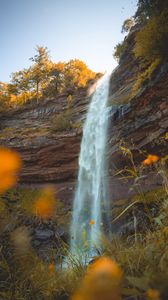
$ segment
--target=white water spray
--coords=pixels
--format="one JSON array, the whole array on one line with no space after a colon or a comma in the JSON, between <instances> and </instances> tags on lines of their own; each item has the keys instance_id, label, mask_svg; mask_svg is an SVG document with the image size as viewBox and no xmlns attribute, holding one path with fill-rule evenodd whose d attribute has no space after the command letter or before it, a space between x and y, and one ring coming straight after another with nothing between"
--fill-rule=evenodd
<instances>
[{"instance_id":1,"label":"white water spray","mask_svg":"<svg viewBox=\"0 0 168 300\"><path fill-rule=\"evenodd\" d=\"M99 82L95 91L92 97L84 127L79 160L79 169L77 187L73 208L73 215L71 227L71 252L76 253L79 251L85 251L91 255L95 253L95 249L101 248L100 236L103 229L103 222L105 222L107 227L109 209L109 205L107 189L107 180L105 180L106 167L105 158L105 153L107 137L108 123L108 111L107 107L109 84L109 76L104 76Z\"/></svg>"}]
</instances>

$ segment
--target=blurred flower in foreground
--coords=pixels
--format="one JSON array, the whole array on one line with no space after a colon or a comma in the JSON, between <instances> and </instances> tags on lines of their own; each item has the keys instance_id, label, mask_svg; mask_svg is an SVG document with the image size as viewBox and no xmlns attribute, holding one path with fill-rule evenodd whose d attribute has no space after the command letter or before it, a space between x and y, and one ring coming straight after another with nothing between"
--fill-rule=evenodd
<instances>
[{"instance_id":1,"label":"blurred flower in foreground","mask_svg":"<svg viewBox=\"0 0 168 300\"><path fill-rule=\"evenodd\" d=\"M0 193L2 193L4 192L15 185L17 183L18 175L18 171L20 170L22 163L21 164L21 159L18 153L9 149L0 147Z\"/></svg>"},{"instance_id":2,"label":"blurred flower in foreground","mask_svg":"<svg viewBox=\"0 0 168 300\"><path fill-rule=\"evenodd\" d=\"M29 232L27 228L23 226L18 228L11 234L11 239L12 241L16 252L23 253L27 252L30 248L30 242L31 240Z\"/></svg>"},{"instance_id":3,"label":"blurred flower in foreground","mask_svg":"<svg viewBox=\"0 0 168 300\"><path fill-rule=\"evenodd\" d=\"M55 203L54 190L52 187L48 187L44 189L43 189L41 193L41 196L35 201L34 206L34 213L39 217L43 219L47 219L53 217L55 213Z\"/></svg>"},{"instance_id":4,"label":"blurred flower in foreground","mask_svg":"<svg viewBox=\"0 0 168 300\"><path fill-rule=\"evenodd\" d=\"M123 274L121 269L116 262L111 259L108 257L100 257L88 267L80 288L77 292L73 297L72 300L120 300L121 298L121 290L122 276Z\"/></svg>"},{"instance_id":5,"label":"blurred flower in foreground","mask_svg":"<svg viewBox=\"0 0 168 300\"><path fill-rule=\"evenodd\" d=\"M52 263L50 263L48 267L49 273L51 275L55 274L55 265L53 261Z\"/></svg>"},{"instance_id":6,"label":"blurred flower in foreground","mask_svg":"<svg viewBox=\"0 0 168 300\"><path fill-rule=\"evenodd\" d=\"M144 165L150 165L157 162L160 158L156 155L148 155L147 157L143 162Z\"/></svg>"},{"instance_id":7,"label":"blurred flower in foreground","mask_svg":"<svg viewBox=\"0 0 168 300\"><path fill-rule=\"evenodd\" d=\"M160 292L158 290L154 289L149 289L147 292L147 299L150 300L160 300Z\"/></svg>"},{"instance_id":8,"label":"blurred flower in foreground","mask_svg":"<svg viewBox=\"0 0 168 300\"><path fill-rule=\"evenodd\" d=\"M95 221L94 220L90 220L89 224L91 225L91 226L95 224Z\"/></svg>"},{"instance_id":9,"label":"blurred flower in foreground","mask_svg":"<svg viewBox=\"0 0 168 300\"><path fill-rule=\"evenodd\" d=\"M111 279L112 279L118 282L121 280L122 276L122 271L118 264L110 258L105 256L102 256L94 261L88 268L85 279L92 278L95 276L96 276L103 273L103 274L107 273L106 274L110 275Z\"/></svg>"}]
</instances>

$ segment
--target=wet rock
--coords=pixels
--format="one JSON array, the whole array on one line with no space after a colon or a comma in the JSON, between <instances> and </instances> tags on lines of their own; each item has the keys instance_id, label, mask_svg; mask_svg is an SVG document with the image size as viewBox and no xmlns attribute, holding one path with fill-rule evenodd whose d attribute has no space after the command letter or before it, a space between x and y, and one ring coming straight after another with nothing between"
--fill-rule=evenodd
<instances>
[{"instance_id":1,"label":"wet rock","mask_svg":"<svg viewBox=\"0 0 168 300\"><path fill-rule=\"evenodd\" d=\"M65 234L65 231L63 227L58 226L56 229L56 235L62 238Z\"/></svg>"},{"instance_id":2,"label":"wet rock","mask_svg":"<svg viewBox=\"0 0 168 300\"><path fill-rule=\"evenodd\" d=\"M41 245L41 241L37 240L33 240L32 243L34 247L37 247Z\"/></svg>"},{"instance_id":3,"label":"wet rock","mask_svg":"<svg viewBox=\"0 0 168 300\"><path fill-rule=\"evenodd\" d=\"M34 235L36 239L41 240L46 240L50 239L54 236L54 232L51 230L47 229L43 230L37 229L35 231L35 235Z\"/></svg>"}]
</instances>

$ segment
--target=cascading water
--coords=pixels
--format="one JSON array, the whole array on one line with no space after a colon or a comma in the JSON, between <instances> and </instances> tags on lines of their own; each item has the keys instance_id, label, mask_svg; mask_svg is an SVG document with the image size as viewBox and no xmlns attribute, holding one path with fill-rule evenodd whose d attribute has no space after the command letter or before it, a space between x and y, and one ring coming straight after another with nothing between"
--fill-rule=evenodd
<instances>
[{"instance_id":1,"label":"cascading water","mask_svg":"<svg viewBox=\"0 0 168 300\"><path fill-rule=\"evenodd\" d=\"M103 230L104 222L107 228L107 221L108 223L109 205L107 187L107 180L105 179L106 167L105 153L106 147L108 123L108 110L107 106L109 85L109 76L106 75L100 80L92 97L84 127L79 159L79 168L77 188L74 200L73 211L73 216L71 226L71 252L75 254L85 250L91 257L99 247L101 247L100 237Z\"/></svg>"}]
</instances>

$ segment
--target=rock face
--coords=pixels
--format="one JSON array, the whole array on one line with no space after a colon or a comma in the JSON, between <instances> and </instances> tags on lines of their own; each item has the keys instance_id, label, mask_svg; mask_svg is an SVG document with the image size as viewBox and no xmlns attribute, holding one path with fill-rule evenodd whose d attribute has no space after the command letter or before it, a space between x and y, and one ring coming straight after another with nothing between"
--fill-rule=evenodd
<instances>
[{"instance_id":1,"label":"rock face","mask_svg":"<svg viewBox=\"0 0 168 300\"><path fill-rule=\"evenodd\" d=\"M119 65L113 73L111 77L111 82L109 94L109 104L111 107L111 116L109 130L109 148L108 146L110 185L112 198L113 200L126 198L130 198L130 188L133 184L132 180L127 180L119 182L114 175L116 172L130 165L127 156L124 157L121 151L119 151L119 146L124 145L132 152L135 164L139 166L148 154L154 154L163 157L168 154L168 142L165 138L168 127L168 63L165 62L163 65L159 66L153 75L142 86L136 93L133 93L134 87L137 80L138 76L142 71L138 61L136 61L131 50L134 44L135 31L128 36L128 43L131 47L123 54ZM162 184L163 180L159 175L155 176L154 172L148 170L145 178L141 183L144 192L158 188Z\"/></svg>"},{"instance_id":2,"label":"rock face","mask_svg":"<svg viewBox=\"0 0 168 300\"><path fill-rule=\"evenodd\" d=\"M0 131L0 145L7 146L16 149L21 155L24 163L21 175L20 182L28 185L35 184L56 183L63 199L64 198L72 193L71 181L73 184L77 176L78 164L78 158L82 133L82 127L89 101L88 91L82 89L75 97L71 108L68 107L67 96L66 94L60 96L53 100L46 100L39 104L29 105L5 114L1 116ZM60 131L54 131L54 125L53 120L59 115L65 113L67 110L71 116L71 129ZM62 190L64 190L64 195L62 195Z\"/></svg>"},{"instance_id":3,"label":"rock face","mask_svg":"<svg viewBox=\"0 0 168 300\"><path fill-rule=\"evenodd\" d=\"M68 108L71 115L71 129L53 132L53 120L59 113L64 113L68 106L67 98L66 94L60 96L53 100L47 100L37 104L25 106L7 113L0 116L1 121L0 126L0 145L3 145L14 148L21 153L24 163L20 181L25 184L34 185L41 184L54 183L62 200L71 203L74 191L78 167L78 159L82 134L82 126L90 99L86 90L82 90L75 95L71 108ZM115 176L116 171L124 168L127 162L119 150L119 146L122 142L126 143L133 153L137 165L145 158L141 151L146 151L152 154L163 155L168 152L167 142L164 137L168 129L168 62L159 67L153 76L137 93L133 95L133 87L141 70L139 64L134 58L131 50L134 44L134 38L135 32L132 32L128 38L130 47L123 55L119 65L112 74L109 95L109 106L111 106L109 133L109 142L107 155L109 162L110 196L112 200L118 200L124 197L129 197L130 181L124 186L122 182ZM144 184L144 190L152 189L160 185L161 178L154 178L151 173L149 178L145 179L148 184Z\"/></svg>"}]
</instances>

